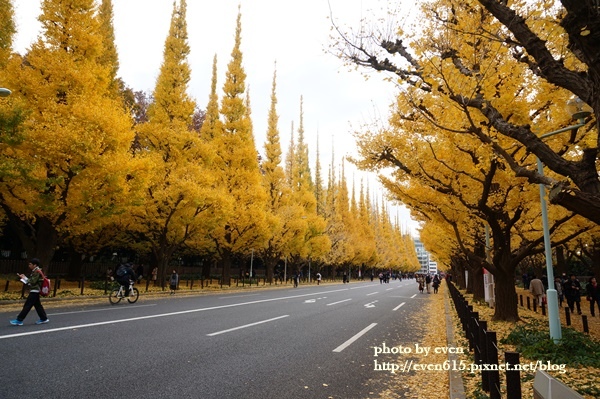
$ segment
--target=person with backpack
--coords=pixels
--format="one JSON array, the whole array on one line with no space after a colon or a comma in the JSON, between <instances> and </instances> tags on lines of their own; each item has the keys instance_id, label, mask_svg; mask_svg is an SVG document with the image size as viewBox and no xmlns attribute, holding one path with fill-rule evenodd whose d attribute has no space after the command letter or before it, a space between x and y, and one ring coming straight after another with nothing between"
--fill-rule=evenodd
<instances>
[{"instance_id":1,"label":"person with backpack","mask_svg":"<svg viewBox=\"0 0 600 399\"><path fill-rule=\"evenodd\" d=\"M125 297L129 296L129 289L130 281L136 282L136 275L131 264L125 263L119 266L116 271L116 281L125 288Z\"/></svg>"},{"instance_id":2,"label":"person with backpack","mask_svg":"<svg viewBox=\"0 0 600 399\"><path fill-rule=\"evenodd\" d=\"M31 274L29 278L22 274L17 274L22 282L30 287L29 293L22 310L15 320L11 320L9 324L16 326L22 326L24 320L32 307L35 307L37 313L40 319L34 324L44 324L49 322L47 315L41 303L40 294L42 283L45 277L40 267L40 261L36 258L32 258L29 263L28 266L31 271Z\"/></svg>"}]
</instances>

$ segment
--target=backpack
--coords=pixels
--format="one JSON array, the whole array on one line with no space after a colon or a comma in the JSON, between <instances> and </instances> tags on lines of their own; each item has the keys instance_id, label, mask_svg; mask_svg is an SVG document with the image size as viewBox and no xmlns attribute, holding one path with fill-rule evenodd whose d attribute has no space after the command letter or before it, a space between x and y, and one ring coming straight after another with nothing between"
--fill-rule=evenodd
<instances>
[{"instance_id":1,"label":"backpack","mask_svg":"<svg viewBox=\"0 0 600 399\"><path fill-rule=\"evenodd\" d=\"M40 290L40 295L44 297L48 296L50 293L51 288L51 284L50 279L49 279L44 275L42 274L43 279Z\"/></svg>"},{"instance_id":2,"label":"backpack","mask_svg":"<svg viewBox=\"0 0 600 399\"><path fill-rule=\"evenodd\" d=\"M117 269L116 274L119 277L121 277L126 275L126 267L123 265L122 265Z\"/></svg>"}]
</instances>

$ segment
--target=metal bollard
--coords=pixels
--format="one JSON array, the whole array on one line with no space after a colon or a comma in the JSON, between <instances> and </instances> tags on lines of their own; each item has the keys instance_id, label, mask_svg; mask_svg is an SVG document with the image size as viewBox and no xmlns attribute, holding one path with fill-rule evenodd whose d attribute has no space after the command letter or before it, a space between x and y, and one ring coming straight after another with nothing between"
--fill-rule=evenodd
<instances>
[{"instance_id":1,"label":"metal bollard","mask_svg":"<svg viewBox=\"0 0 600 399\"><path fill-rule=\"evenodd\" d=\"M521 399L522 397L520 374L519 370L511 366L511 370L506 370L506 383L507 399ZM518 352L505 352L505 359L506 363L512 366L520 364L520 356Z\"/></svg>"}]
</instances>

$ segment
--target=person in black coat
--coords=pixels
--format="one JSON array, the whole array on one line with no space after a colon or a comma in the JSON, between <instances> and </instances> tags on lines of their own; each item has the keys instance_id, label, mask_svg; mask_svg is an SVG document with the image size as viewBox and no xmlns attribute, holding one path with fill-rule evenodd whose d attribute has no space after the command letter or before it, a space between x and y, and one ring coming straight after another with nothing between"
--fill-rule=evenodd
<instances>
[{"instance_id":1,"label":"person in black coat","mask_svg":"<svg viewBox=\"0 0 600 399\"><path fill-rule=\"evenodd\" d=\"M581 285L579 281L573 273L568 281L567 280L563 287L563 291L566 298L568 306L571 312L575 312L574 311L575 304L579 315L583 314L582 313L580 304L581 300Z\"/></svg>"},{"instance_id":2,"label":"person in black coat","mask_svg":"<svg viewBox=\"0 0 600 399\"><path fill-rule=\"evenodd\" d=\"M590 312L592 317L595 317L595 304L597 304L600 311L600 290L595 277L591 277L586 287L586 292L587 298L590 303Z\"/></svg>"},{"instance_id":3,"label":"person in black coat","mask_svg":"<svg viewBox=\"0 0 600 399\"><path fill-rule=\"evenodd\" d=\"M129 294L129 289L130 281L136 282L136 275L131 264L125 263L119 266L116 271L116 275L115 280L121 285L125 287L125 296L127 297Z\"/></svg>"}]
</instances>

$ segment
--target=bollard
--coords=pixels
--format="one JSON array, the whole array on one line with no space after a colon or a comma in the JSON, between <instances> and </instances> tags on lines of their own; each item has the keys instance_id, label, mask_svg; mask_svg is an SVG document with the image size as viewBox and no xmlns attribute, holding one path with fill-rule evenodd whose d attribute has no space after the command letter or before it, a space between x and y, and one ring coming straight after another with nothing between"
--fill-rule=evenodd
<instances>
[{"instance_id":1,"label":"bollard","mask_svg":"<svg viewBox=\"0 0 600 399\"><path fill-rule=\"evenodd\" d=\"M583 329L584 333L588 333L589 335L589 330L587 317L586 315L582 315L582 319Z\"/></svg>"},{"instance_id":2,"label":"bollard","mask_svg":"<svg viewBox=\"0 0 600 399\"><path fill-rule=\"evenodd\" d=\"M523 297L521 293L519 296L520 302L520 306L523 307Z\"/></svg>"},{"instance_id":3,"label":"bollard","mask_svg":"<svg viewBox=\"0 0 600 399\"><path fill-rule=\"evenodd\" d=\"M525 298L527 299L527 309L530 310L531 308L530 301L530 297Z\"/></svg>"},{"instance_id":4,"label":"bollard","mask_svg":"<svg viewBox=\"0 0 600 399\"><path fill-rule=\"evenodd\" d=\"M542 302L541 307L541 312L543 316L546 316L546 308L544 302Z\"/></svg>"},{"instance_id":5,"label":"bollard","mask_svg":"<svg viewBox=\"0 0 600 399\"><path fill-rule=\"evenodd\" d=\"M570 310L570 308L566 307L565 308L565 313L566 325L569 326L571 325Z\"/></svg>"},{"instance_id":6,"label":"bollard","mask_svg":"<svg viewBox=\"0 0 600 399\"><path fill-rule=\"evenodd\" d=\"M496 332L488 331L486 333L486 338L488 357L488 365L495 365L496 369L494 370L490 370L488 375L490 392L490 399L501 399L500 392L500 380L498 366L498 356L497 341Z\"/></svg>"},{"instance_id":7,"label":"bollard","mask_svg":"<svg viewBox=\"0 0 600 399\"><path fill-rule=\"evenodd\" d=\"M5 290L3 291L7 292L9 287L9 280L6 281Z\"/></svg>"},{"instance_id":8,"label":"bollard","mask_svg":"<svg viewBox=\"0 0 600 399\"><path fill-rule=\"evenodd\" d=\"M506 370L506 385L507 399L522 399L522 395L520 377L520 372L516 367L512 367ZM518 352L505 352L505 362L512 366L520 364L520 356Z\"/></svg>"},{"instance_id":9,"label":"bollard","mask_svg":"<svg viewBox=\"0 0 600 399\"><path fill-rule=\"evenodd\" d=\"M533 311L537 313L537 302L538 302L536 298L534 298L533 301Z\"/></svg>"},{"instance_id":10,"label":"bollard","mask_svg":"<svg viewBox=\"0 0 600 399\"><path fill-rule=\"evenodd\" d=\"M478 312L470 312L469 320L467 328L467 338L469 342L469 351L474 350L476 345L475 338L478 333L477 325L478 327L479 316Z\"/></svg>"},{"instance_id":11,"label":"bollard","mask_svg":"<svg viewBox=\"0 0 600 399\"><path fill-rule=\"evenodd\" d=\"M149 289L150 279L147 279L146 282L146 291L147 293Z\"/></svg>"},{"instance_id":12,"label":"bollard","mask_svg":"<svg viewBox=\"0 0 600 399\"><path fill-rule=\"evenodd\" d=\"M193 278L194 277L191 277L190 284L190 290L192 290L194 281Z\"/></svg>"},{"instance_id":13,"label":"bollard","mask_svg":"<svg viewBox=\"0 0 600 399\"><path fill-rule=\"evenodd\" d=\"M480 320L479 323L479 335L478 339L479 355L479 359L476 358L476 363L482 367L481 375L482 387L483 391L488 392L490 391L489 382L489 374L488 370L481 365L489 364L488 357L486 339L487 325L487 321Z\"/></svg>"},{"instance_id":14,"label":"bollard","mask_svg":"<svg viewBox=\"0 0 600 399\"><path fill-rule=\"evenodd\" d=\"M57 291L58 287L59 289L60 283L60 279L61 278L57 277L56 281L55 281L53 293L53 297L56 297Z\"/></svg>"},{"instance_id":15,"label":"bollard","mask_svg":"<svg viewBox=\"0 0 600 399\"><path fill-rule=\"evenodd\" d=\"M85 277L82 276L81 281L81 289L80 294L83 295L84 295L84 291Z\"/></svg>"}]
</instances>

